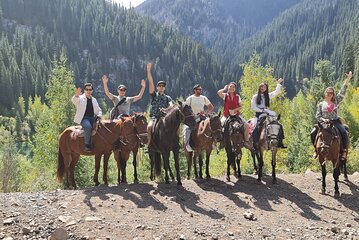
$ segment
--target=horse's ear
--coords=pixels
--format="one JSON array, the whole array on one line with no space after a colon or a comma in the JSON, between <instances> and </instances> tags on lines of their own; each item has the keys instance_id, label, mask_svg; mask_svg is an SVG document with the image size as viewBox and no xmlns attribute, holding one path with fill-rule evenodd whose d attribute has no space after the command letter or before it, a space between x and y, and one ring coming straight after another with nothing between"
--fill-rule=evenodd
<instances>
[{"instance_id":1,"label":"horse's ear","mask_svg":"<svg viewBox=\"0 0 359 240\"><path fill-rule=\"evenodd\" d=\"M279 114L277 118L277 121L279 121L281 117L281 114Z\"/></svg>"},{"instance_id":2,"label":"horse's ear","mask_svg":"<svg viewBox=\"0 0 359 240\"><path fill-rule=\"evenodd\" d=\"M177 101L180 106L182 106L183 103L179 100Z\"/></svg>"},{"instance_id":3,"label":"horse's ear","mask_svg":"<svg viewBox=\"0 0 359 240\"><path fill-rule=\"evenodd\" d=\"M219 119L220 118L222 113L221 110L218 114Z\"/></svg>"}]
</instances>

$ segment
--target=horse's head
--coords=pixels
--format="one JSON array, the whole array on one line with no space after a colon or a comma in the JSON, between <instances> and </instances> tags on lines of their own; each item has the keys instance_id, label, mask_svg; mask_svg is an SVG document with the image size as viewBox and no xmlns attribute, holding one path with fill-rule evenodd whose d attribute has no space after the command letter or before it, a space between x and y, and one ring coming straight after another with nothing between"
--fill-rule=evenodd
<instances>
[{"instance_id":1,"label":"horse's head","mask_svg":"<svg viewBox=\"0 0 359 240\"><path fill-rule=\"evenodd\" d=\"M126 145L135 146L137 142L137 138L135 126L134 122L132 121L132 117L125 116L127 117L121 117L119 122L118 120L117 124L121 126L120 127L121 130L119 138L120 142L122 145Z\"/></svg>"},{"instance_id":2,"label":"horse's head","mask_svg":"<svg viewBox=\"0 0 359 240\"><path fill-rule=\"evenodd\" d=\"M148 121L147 123L146 113L140 114L142 113L134 113L133 117L132 115L132 120L134 124L135 130L137 134L138 138L142 144L146 144L147 142L147 129Z\"/></svg>"},{"instance_id":3,"label":"horse's head","mask_svg":"<svg viewBox=\"0 0 359 240\"><path fill-rule=\"evenodd\" d=\"M266 136L269 146L273 147L277 147L278 141L278 137L280 129L280 126L278 121L280 117L280 114L278 117L274 116L267 115L265 123L266 135Z\"/></svg>"},{"instance_id":4,"label":"horse's head","mask_svg":"<svg viewBox=\"0 0 359 240\"><path fill-rule=\"evenodd\" d=\"M196 126L197 123L196 123L194 115L192 109L189 105L186 104L181 102L182 101L178 101L179 106L180 106L179 108L183 116L183 120L182 120L185 125L189 126L191 130L195 130Z\"/></svg>"},{"instance_id":5,"label":"horse's head","mask_svg":"<svg viewBox=\"0 0 359 240\"><path fill-rule=\"evenodd\" d=\"M243 132L244 132L243 128L243 124L241 121L237 120L233 121L232 120L229 124L228 129L229 138L232 150L232 152L239 154L244 143L244 137Z\"/></svg>"},{"instance_id":6,"label":"horse's head","mask_svg":"<svg viewBox=\"0 0 359 240\"><path fill-rule=\"evenodd\" d=\"M332 121L327 121L329 122L318 122L319 129L318 136L319 140L318 138L319 149L321 149L317 152L324 156L328 155L330 148L331 144L332 146L333 141L336 137L334 126L334 125Z\"/></svg>"},{"instance_id":7,"label":"horse's head","mask_svg":"<svg viewBox=\"0 0 359 240\"><path fill-rule=\"evenodd\" d=\"M221 142L223 139L222 127L220 119L221 112L218 114L214 113L210 114L210 125L214 140L216 141L214 142Z\"/></svg>"}]
</instances>

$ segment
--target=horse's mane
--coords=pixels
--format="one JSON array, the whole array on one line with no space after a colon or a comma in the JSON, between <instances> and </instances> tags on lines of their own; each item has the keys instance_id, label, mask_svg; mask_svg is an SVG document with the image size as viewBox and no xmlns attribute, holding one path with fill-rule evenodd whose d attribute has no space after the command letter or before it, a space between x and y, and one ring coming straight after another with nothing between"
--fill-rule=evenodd
<instances>
[{"instance_id":1,"label":"horse's mane","mask_svg":"<svg viewBox=\"0 0 359 240\"><path fill-rule=\"evenodd\" d=\"M165 113L164 119L169 121L174 120L178 119L177 118L176 112L179 111L179 107L177 105L174 105L170 106L164 110L164 114Z\"/></svg>"}]
</instances>

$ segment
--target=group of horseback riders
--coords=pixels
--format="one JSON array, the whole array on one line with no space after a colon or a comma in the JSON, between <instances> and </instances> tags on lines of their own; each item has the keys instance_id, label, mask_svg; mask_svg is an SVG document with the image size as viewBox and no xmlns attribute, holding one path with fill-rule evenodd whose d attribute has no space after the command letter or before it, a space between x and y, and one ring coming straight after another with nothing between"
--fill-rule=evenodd
<instances>
[{"instance_id":1,"label":"group of horseback riders","mask_svg":"<svg viewBox=\"0 0 359 240\"><path fill-rule=\"evenodd\" d=\"M77 88L72 100L76 107L76 112L74 120L75 123L82 125L84 132L85 152L91 152L91 133L95 117L101 117L102 113L97 100L92 96L93 88L91 83L84 84L84 93L81 92L81 88ZM324 93L324 100L319 103L316 116L318 122L332 121L340 133L342 145L341 152L347 151L348 140L347 131L344 127L338 115L338 110L339 104L343 99L353 72L349 72L343 86L337 96L333 87L328 87ZM243 122L244 145L250 147L250 125L240 114L242 103L240 95L236 91L237 83L231 82L217 92L218 96L223 99L224 105L223 115L221 122L224 129L230 118ZM259 138L258 123L266 116L276 116L275 112L269 109L270 105L270 100L278 95L282 91L282 86L284 79L280 78L274 91L270 92L266 83L261 83L258 88L258 92L254 94L251 100L251 108L255 115L251 123L253 142L257 142ZM151 129L155 122L161 115L161 110L173 105L172 98L165 94L166 81L157 81L156 90L151 72L152 65L149 62L146 67L147 71L147 78L149 83L150 105L150 115L151 119L148 124L148 146L151 143L152 133ZM141 81L141 90L137 96L130 97L126 97L126 91L127 89L125 85L119 85L117 89L118 96L111 94L108 89L108 77L104 75L102 79L106 96L113 102L115 113L112 118L118 118L129 115L131 103L138 101L142 98L146 85L145 79ZM202 85L196 84L193 88L193 94L187 98L185 103L191 107L197 122L204 119L207 114L212 112L214 108L212 104L208 98L202 94ZM193 151L190 142L191 131L189 127L184 124L183 131L185 148L189 152ZM278 148L287 148L283 145L284 133L282 125L278 123L280 127L278 138ZM318 131L316 127L311 134L311 139L314 146Z\"/></svg>"}]
</instances>

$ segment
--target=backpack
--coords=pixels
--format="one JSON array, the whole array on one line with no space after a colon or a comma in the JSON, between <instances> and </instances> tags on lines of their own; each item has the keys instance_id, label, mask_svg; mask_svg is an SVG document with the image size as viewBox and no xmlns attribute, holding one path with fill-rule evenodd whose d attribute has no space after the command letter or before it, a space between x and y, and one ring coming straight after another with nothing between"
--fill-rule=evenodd
<instances>
[{"instance_id":1,"label":"backpack","mask_svg":"<svg viewBox=\"0 0 359 240\"><path fill-rule=\"evenodd\" d=\"M124 97L124 98L120 100L118 104L110 110L110 120L114 120L118 115L120 115L118 108L118 106L119 106L126 101L126 97Z\"/></svg>"}]
</instances>

